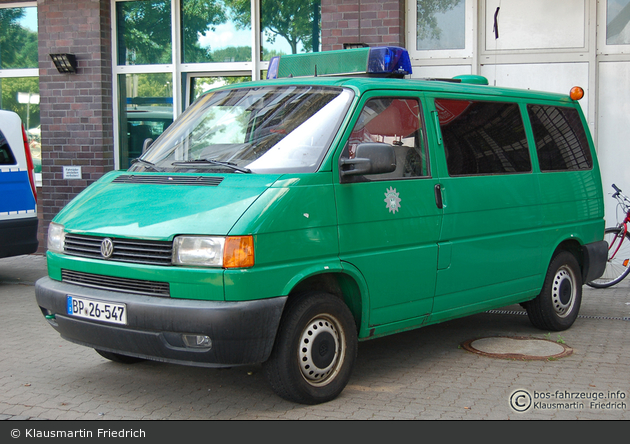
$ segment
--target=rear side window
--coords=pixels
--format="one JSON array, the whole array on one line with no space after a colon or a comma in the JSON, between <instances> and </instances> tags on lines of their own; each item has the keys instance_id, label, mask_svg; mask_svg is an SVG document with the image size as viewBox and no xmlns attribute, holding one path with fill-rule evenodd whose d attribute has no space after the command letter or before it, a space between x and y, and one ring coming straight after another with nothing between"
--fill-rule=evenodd
<instances>
[{"instance_id":1,"label":"rear side window","mask_svg":"<svg viewBox=\"0 0 630 444\"><path fill-rule=\"evenodd\" d=\"M0 132L0 165L15 165L16 161L5 137L1 130Z\"/></svg>"},{"instance_id":2,"label":"rear side window","mask_svg":"<svg viewBox=\"0 0 630 444\"><path fill-rule=\"evenodd\" d=\"M528 112L531 122L541 171L563 171L586 170L592 168L592 158L586 134L578 112L575 108L535 105L528 105Z\"/></svg>"},{"instance_id":3,"label":"rear side window","mask_svg":"<svg viewBox=\"0 0 630 444\"><path fill-rule=\"evenodd\" d=\"M474 101L443 99L436 99L435 104L438 114L449 176L504 174L531 172L531 160L522 118L518 105L514 103Z\"/></svg>"}]
</instances>

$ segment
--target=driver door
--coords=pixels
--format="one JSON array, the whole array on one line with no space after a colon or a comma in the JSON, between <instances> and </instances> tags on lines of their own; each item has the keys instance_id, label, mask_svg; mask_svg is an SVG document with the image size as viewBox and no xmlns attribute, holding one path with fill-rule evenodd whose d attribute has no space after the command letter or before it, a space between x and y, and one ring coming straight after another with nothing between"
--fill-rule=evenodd
<instances>
[{"instance_id":1,"label":"driver door","mask_svg":"<svg viewBox=\"0 0 630 444\"><path fill-rule=\"evenodd\" d=\"M431 312L435 285L442 211L437 202L435 189L438 182L431 174L432 159L428 151L420 97L413 93L389 92L373 93L364 98L346 136L347 142L339 159L340 163L356 154L356 147L363 142L378 142L392 145L396 156L396 168L393 172L361 176L341 176L335 187L338 215L340 258L360 270L369 288L370 328L406 320L409 326L421 324Z\"/></svg>"}]
</instances>

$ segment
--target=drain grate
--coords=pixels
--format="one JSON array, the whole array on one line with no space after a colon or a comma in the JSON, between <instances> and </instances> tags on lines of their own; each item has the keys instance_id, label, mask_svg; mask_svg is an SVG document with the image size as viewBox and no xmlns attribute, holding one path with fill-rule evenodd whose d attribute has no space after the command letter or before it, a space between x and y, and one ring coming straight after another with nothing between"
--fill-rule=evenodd
<instances>
[{"instance_id":1,"label":"drain grate","mask_svg":"<svg viewBox=\"0 0 630 444\"><path fill-rule=\"evenodd\" d=\"M630 317L619 317L609 316L587 315L578 315L578 318L592 319L601 320L613 320L630 321ZM490 310L485 313L496 314L519 315L527 315L527 311L521 311L499 310Z\"/></svg>"}]
</instances>

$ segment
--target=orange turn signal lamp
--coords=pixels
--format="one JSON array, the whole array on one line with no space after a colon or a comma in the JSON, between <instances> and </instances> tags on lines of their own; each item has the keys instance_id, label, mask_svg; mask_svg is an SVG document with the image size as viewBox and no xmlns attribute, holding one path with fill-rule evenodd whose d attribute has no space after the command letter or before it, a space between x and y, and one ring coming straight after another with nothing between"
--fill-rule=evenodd
<instances>
[{"instance_id":1,"label":"orange turn signal lamp","mask_svg":"<svg viewBox=\"0 0 630 444\"><path fill-rule=\"evenodd\" d=\"M254 247L253 236L228 236L225 241L223 261L223 268L239 268L252 267L254 264Z\"/></svg>"},{"instance_id":2,"label":"orange turn signal lamp","mask_svg":"<svg viewBox=\"0 0 630 444\"><path fill-rule=\"evenodd\" d=\"M570 98L573 100L579 100L583 98L584 96L584 89L578 86L574 86L570 91Z\"/></svg>"}]
</instances>

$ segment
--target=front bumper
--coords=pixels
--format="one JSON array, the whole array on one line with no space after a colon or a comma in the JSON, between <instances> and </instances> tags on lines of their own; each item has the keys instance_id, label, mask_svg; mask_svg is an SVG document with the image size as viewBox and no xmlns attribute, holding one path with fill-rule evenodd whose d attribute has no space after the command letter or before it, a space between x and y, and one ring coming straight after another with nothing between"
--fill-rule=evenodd
<instances>
[{"instance_id":1,"label":"front bumper","mask_svg":"<svg viewBox=\"0 0 630 444\"><path fill-rule=\"evenodd\" d=\"M240 302L208 301L155 297L89 288L57 281L45 277L36 282L36 300L49 322L66 340L97 349L132 356L161 361L183 364L215 367L265 362L272 350L286 297L281 297ZM66 313L66 303L68 295L117 303L124 303L127 307L127 325L119 325L73 317ZM210 349L199 349L186 346L181 334L207 335L213 343Z\"/></svg>"}]
</instances>

